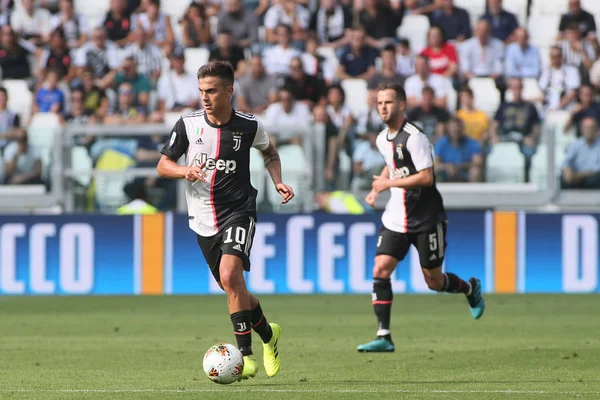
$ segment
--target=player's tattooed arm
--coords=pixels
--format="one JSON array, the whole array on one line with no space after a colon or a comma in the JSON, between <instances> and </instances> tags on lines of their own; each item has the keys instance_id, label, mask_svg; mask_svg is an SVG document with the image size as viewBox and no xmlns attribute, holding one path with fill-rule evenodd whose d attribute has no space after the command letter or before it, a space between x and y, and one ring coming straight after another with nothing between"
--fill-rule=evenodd
<instances>
[{"instance_id":1,"label":"player's tattooed arm","mask_svg":"<svg viewBox=\"0 0 600 400\"><path fill-rule=\"evenodd\" d=\"M269 143L268 147L264 150L262 152L266 168L278 192L282 197L281 205L290 201L295 195L292 188L282 182L281 163L278 151L272 143Z\"/></svg>"},{"instance_id":2,"label":"player's tattooed arm","mask_svg":"<svg viewBox=\"0 0 600 400\"><path fill-rule=\"evenodd\" d=\"M271 177L274 183L277 184L282 182L281 173L281 162L278 151L272 143L269 143L268 147L262 151L265 166Z\"/></svg>"}]
</instances>

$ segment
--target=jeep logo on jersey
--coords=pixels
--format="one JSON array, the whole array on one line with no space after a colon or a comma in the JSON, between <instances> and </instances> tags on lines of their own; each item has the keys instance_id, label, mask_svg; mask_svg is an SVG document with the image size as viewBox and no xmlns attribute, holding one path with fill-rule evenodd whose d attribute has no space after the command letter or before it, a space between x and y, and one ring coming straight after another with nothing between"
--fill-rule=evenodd
<instances>
[{"instance_id":1,"label":"jeep logo on jersey","mask_svg":"<svg viewBox=\"0 0 600 400\"><path fill-rule=\"evenodd\" d=\"M214 170L223 171L227 174L231 172L235 172L237 165L235 160L230 160L218 159L216 160L207 156L209 155L205 153L201 153L201 157L199 161L200 164L205 163L206 169L210 170Z\"/></svg>"},{"instance_id":2,"label":"jeep logo on jersey","mask_svg":"<svg viewBox=\"0 0 600 400\"><path fill-rule=\"evenodd\" d=\"M402 167L391 171L391 178L393 179L404 178L409 176L410 174L408 167Z\"/></svg>"}]
</instances>

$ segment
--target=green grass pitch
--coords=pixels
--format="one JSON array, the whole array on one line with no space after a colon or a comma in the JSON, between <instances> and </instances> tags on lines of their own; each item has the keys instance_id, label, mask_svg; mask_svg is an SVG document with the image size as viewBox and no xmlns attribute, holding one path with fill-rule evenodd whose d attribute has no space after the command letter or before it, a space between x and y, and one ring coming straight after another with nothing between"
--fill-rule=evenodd
<instances>
[{"instance_id":1,"label":"green grass pitch","mask_svg":"<svg viewBox=\"0 0 600 400\"><path fill-rule=\"evenodd\" d=\"M204 376L201 365L204 351L218 341L234 341L224 297L0 297L0 399L304 399L600 399L600 295L487 295L487 311L480 321L472 320L464 297L457 295L414 295L396 296L393 307L392 328L397 351L390 354L360 354L355 351L355 345L373 338L375 326L369 295L357 296L261 296L261 302L268 318L281 324L283 332L279 347L282 358L282 371L276 378L267 378L262 369L255 379L226 386L216 385ZM254 335L255 352L261 360L262 350L258 336Z\"/></svg>"}]
</instances>

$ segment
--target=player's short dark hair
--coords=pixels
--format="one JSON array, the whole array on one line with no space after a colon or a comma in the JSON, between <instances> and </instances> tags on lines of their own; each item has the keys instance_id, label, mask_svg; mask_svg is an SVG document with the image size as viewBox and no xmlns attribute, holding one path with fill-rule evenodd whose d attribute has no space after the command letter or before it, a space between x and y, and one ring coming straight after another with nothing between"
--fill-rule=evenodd
<instances>
[{"instance_id":1,"label":"player's short dark hair","mask_svg":"<svg viewBox=\"0 0 600 400\"><path fill-rule=\"evenodd\" d=\"M378 89L379 91L388 90L392 90L397 93L396 94L396 98L401 102L405 102L406 100L406 93L402 85L397 83L383 83L379 85Z\"/></svg>"},{"instance_id":2,"label":"player's short dark hair","mask_svg":"<svg viewBox=\"0 0 600 400\"><path fill-rule=\"evenodd\" d=\"M149 0L149 4L154 5L158 7L160 7L160 0Z\"/></svg>"},{"instance_id":3,"label":"player's short dark hair","mask_svg":"<svg viewBox=\"0 0 600 400\"><path fill-rule=\"evenodd\" d=\"M428 65L429 63L429 58L428 56L423 54L420 54L416 56L416 59L423 59Z\"/></svg>"},{"instance_id":4,"label":"player's short dark hair","mask_svg":"<svg viewBox=\"0 0 600 400\"><path fill-rule=\"evenodd\" d=\"M222 80L226 85L231 86L233 85L235 76L234 75L234 70L230 62L226 61L211 61L199 68L197 75L198 79L210 77L216 77Z\"/></svg>"},{"instance_id":5,"label":"player's short dark hair","mask_svg":"<svg viewBox=\"0 0 600 400\"><path fill-rule=\"evenodd\" d=\"M0 92L5 94L6 97L8 97L8 92L6 88L2 86L0 86Z\"/></svg>"}]
</instances>

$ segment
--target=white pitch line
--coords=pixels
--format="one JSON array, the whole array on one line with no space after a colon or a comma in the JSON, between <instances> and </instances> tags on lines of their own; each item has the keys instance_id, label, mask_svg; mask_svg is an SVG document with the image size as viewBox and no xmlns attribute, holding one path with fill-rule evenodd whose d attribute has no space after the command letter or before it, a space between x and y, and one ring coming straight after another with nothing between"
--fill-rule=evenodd
<instances>
[{"instance_id":1,"label":"white pitch line","mask_svg":"<svg viewBox=\"0 0 600 400\"><path fill-rule=\"evenodd\" d=\"M224 387L221 389L115 389L0 389L0 392L7 393L85 393L184 393L224 393L228 392L239 393L253 392L264 393L397 393L414 394L418 393L445 394L511 394L515 395L532 394L586 395L600 395L600 392L586 391L588 392L577 392L573 391L567 392L562 391L534 390L432 390L398 389L376 390L348 389L265 389L257 388L229 389Z\"/></svg>"}]
</instances>

